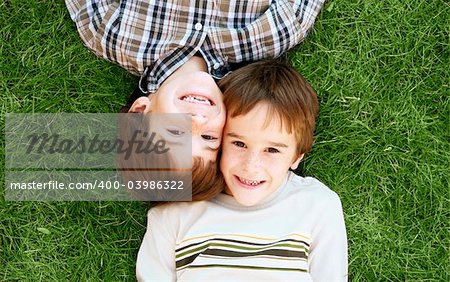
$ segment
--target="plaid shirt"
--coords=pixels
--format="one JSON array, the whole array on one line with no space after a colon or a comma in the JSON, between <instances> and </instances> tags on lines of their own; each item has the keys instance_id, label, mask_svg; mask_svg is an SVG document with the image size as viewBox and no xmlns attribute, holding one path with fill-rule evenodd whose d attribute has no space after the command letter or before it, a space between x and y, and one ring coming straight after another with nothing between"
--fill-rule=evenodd
<instances>
[{"instance_id":1,"label":"plaid shirt","mask_svg":"<svg viewBox=\"0 0 450 282\"><path fill-rule=\"evenodd\" d=\"M209 73L215 78L220 79L230 71L230 64L260 60L264 58L277 57L302 41L313 24L325 0L256 0L252 1L208 0L171 0L167 1L149 0L66 0L66 4L72 18L85 45L97 55L120 65L133 73L141 75L141 87L144 92L155 92L163 81L199 51L207 63Z\"/></svg>"}]
</instances>

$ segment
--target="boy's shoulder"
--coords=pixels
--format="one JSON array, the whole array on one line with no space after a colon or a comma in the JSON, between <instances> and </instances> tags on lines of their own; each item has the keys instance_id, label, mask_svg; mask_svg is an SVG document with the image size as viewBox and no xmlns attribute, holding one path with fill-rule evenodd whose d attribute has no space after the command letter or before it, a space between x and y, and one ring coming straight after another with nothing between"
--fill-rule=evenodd
<instances>
[{"instance_id":1,"label":"boy's shoulder","mask_svg":"<svg viewBox=\"0 0 450 282\"><path fill-rule=\"evenodd\" d=\"M186 232L201 218L206 214L212 214L207 212L210 208L208 201L198 201L196 202L174 202L165 204L150 208L147 214L147 222L148 226L159 228L164 230L164 234L170 234L175 237L180 236Z\"/></svg>"},{"instance_id":2,"label":"boy's shoulder","mask_svg":"<svg viewBox=\"0 0 450 282\"><path fill-rule=\"evenodd\" d=\"M297 196L311 200L315 200L320 199L321 203L328 200L332 201L339 200L338 194L332 190L326 185L319 180L313 177L302 177L290 172L290 174L288 177L288 182L287 184L289 192L289 196Z\"/></svg>"},{"instance_id":3,"label":"boy's shoulder","mask_svg":"<svg viewBox=\"0 0 450 282\"><path fill-rule=\"evenodd\" d=\"M285 210L294 210L298 213L313 219L316 220L320 220L324 217L327 217L334 214L342 214L342 203L337 193L332 190L323 183L317 179L312 177L303 177L292 174L289 177L286 191L284 199L278 204L284 207Z\"/></svg>"},{"instance_id":4,"label":"boy's shoulder","mask_svg":"<svg viewBox=\"0 0 450 282\"><path fill-rule=\"evenodd\" d=\"M173 202L151 207L147 213L148 219L154 218L158 218L159 221L168 221L174 223L179 222L184 219L187 215L194 218L202 214L207 207L207 201L197 201L195 202Z\"/></svg>"}]
</instances>

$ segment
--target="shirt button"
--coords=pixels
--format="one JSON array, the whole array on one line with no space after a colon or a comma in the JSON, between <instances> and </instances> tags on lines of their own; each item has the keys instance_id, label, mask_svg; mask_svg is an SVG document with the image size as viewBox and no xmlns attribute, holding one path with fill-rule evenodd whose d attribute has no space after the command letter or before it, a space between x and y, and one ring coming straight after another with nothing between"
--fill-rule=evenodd
<instances>
[{"instance_id":1,"label":"shirt button","mask_svg":"<svg viewBox=\"0 0 450 282\"><path fill-rule=\"evenodd\" d=\"M216 71L220 66L220 64L219 63L215 63L213 66L213 67Z\"/></svg>"},{"instance_id":2,"label":"shirt button","mask_svg":"<svg viewBox=\"0 0 450 282\"><path fill-rule=\"evenodd\" d=\"M203 27L201 23L197 22L199 23L194 24L196 25L194 26L197 31L200 31L202 28Z\"/></svg>"}]
</instances>

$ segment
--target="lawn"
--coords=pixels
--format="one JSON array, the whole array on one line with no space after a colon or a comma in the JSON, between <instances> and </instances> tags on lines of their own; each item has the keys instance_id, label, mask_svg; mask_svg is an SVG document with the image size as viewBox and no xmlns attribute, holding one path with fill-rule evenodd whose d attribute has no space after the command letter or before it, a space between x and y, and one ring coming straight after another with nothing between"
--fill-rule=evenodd
<instances>
[{"instance_id":1,"label":"lawn","mask_svg":"<svg viewBox=\"0 0 450 282\"><path fill-rule=\"evenodd\" d=\"M379 1L371 0L334 0L328 2L320 16L314 29L305 42L289 54L292 63L311 83L317 91L321 107L313 150L301 165L298 173L319 178L340 195L343 205L349 241L349 273L351 281L450 281L450 2L442 0ZM0 3L0 71L1 127L4 131L5 113L58 112L117 112L139 79L112 63L96 58L81 42L62 1L5 0ZM0 281L49 281L74 280L133 281L136 255L145 230L147 205L136 202L7 202L0 195ZM4 164L4 146L0 146L0 156ZM1 173L0 182L3 191L5 176Z\"/></svg>"}]
</instances>

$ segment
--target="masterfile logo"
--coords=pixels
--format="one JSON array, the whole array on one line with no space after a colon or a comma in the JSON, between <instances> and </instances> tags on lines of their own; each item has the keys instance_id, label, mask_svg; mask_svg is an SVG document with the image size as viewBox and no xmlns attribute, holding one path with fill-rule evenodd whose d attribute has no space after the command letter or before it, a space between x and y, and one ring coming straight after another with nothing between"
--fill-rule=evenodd
<instances>
[{"instance_id":1,"label":"masterfile logo","mask_svg":"<svg viewBox=\"0 0 450 282\"><path fill-rule=\"evenodd\" d=\"M6 115L5 139L6 143L5 166L5 200L65 201L104 200L136 200L131 195L130 190L145 190L140 200L153 201L191 200L191 172L192 166L190 116L183 114L71 114L59 113L57 114L10 114ZM167 126L183 133L174 143L173 136L167 135ZM127 176L127 182L120 177L125 171Z\"/></svg>"}]
</instances>

